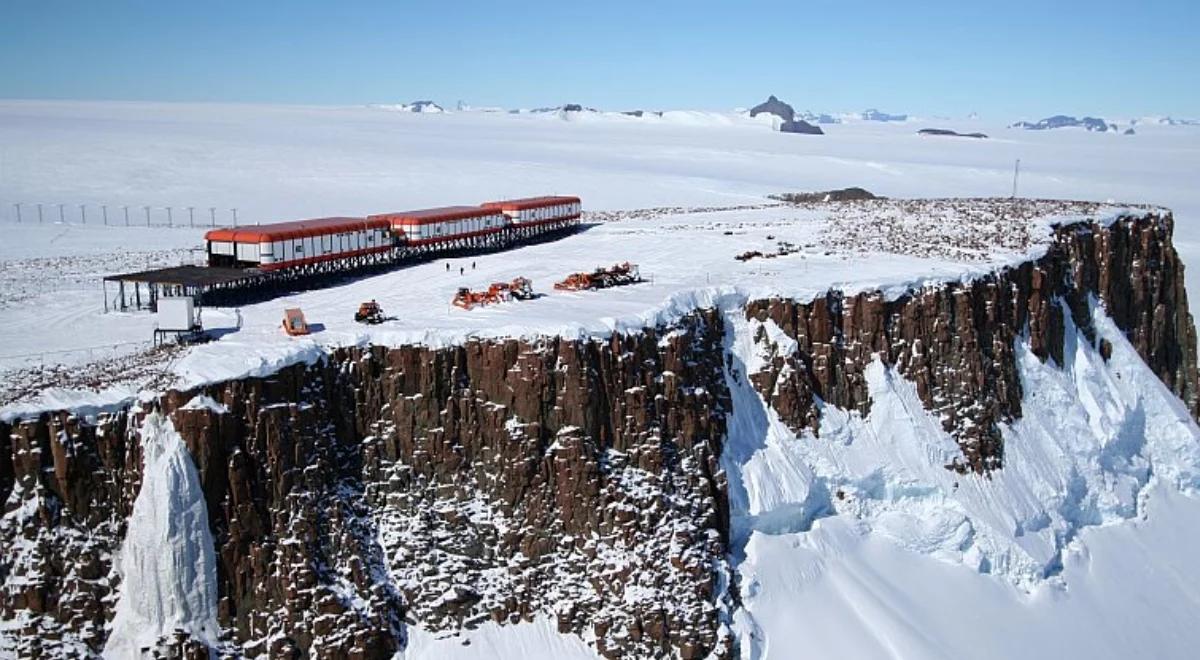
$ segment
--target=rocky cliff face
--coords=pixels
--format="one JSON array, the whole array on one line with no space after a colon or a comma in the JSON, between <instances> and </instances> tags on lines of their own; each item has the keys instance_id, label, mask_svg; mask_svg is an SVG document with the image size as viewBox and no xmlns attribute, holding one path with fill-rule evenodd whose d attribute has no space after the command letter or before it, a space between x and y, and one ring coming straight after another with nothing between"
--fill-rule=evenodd
<instances>
[{"instance_id":1,"label":"rocky cliff face","mask_svg":"<svg viewBox=\"0 0 1200 660\"><path fill-rule=\"evenodd\" d=\"M1090 301L1099 300L1155 373L1185 402L1195 417L1200 410L1200 394L1197 390L1195 330L1187 306L1182 263L1171 245L1171 217L1124 218L1110 226L1072 225L1056 229L1056 239L1044 257L970 282L929 287L889 302L875 291L849 296L833 291L815 301L763 300L748 304L747 317L774 324L796 344L787 351L771 345L769 367L750 377L762 395L793 429L818 428L819 400L866 414L870 405L863 372L875 354L913 381L926 408L941 416L945 429L957 439L964 456L953 468L979 472L1002 467L1003 447L998 424L1020 417L1022 392L1013 357L1014 339L1026 333L1037 356L1063 364L1064 314L1092 338ZM769 333L760 325L761 341L770 344Z\"/></svg>"},{"instance_id":2,"label":"rocky cliff face","mask_svg":"<svg viewBox=\"0 0 1200 660\"><path fill-rule=\"evenodd\" d=\"M598 650L612 657L729 654L732 640L717 633L728 526L724 480L716 466L729 402L722 398L722 317L711 311L690 316L675 328L597 342L478 342L451 349L400 348L338 351L321 365L288 368L270 379L231 382L199 392L169 393L159 402L189 446L204 487L218 560L219 616L229 651L275 657L389 657L404 642L404 620L446 633L490 619L508 623L543 615L556 618L559 628L592 637ZM22 620L20 654L98 652L118 589L112 560L139 485L141 465L133 409L86 422L62 413L2 430L17 478L0 533L12 551L0 559L3 616ZM200 393L213 398L217 406L183 407Z\"/></svg>"},{"instance_id":3,"label":"rocky cliff face","mask_svg":"<svg viewBox=\"0 0 1200 660\"><path fill-rule=\"evenodd\" d=\"M137 423L149 405L159 405L187 443L203 485L217 561L222 653L280 657L388 657L405 643L410 622L443 635L490 620L503 623L551 616L561 631L579 633L607 657L732 657L735 643L723 625L738 600L729 576L729 506L720 457L731 407L726 381L727 333L721 310L701 310L668 327L597 341L482 341L445 349L406 347L337 350L320 364L287 368L271 378L235 381L183 392L86 420L61 411L0 428L0 494L6 502L0 524L0 618L18 656L85 656L102 650L121 584L114 562L143 475ZM862 371L875 354L914 382L921 398L962 446L962 457L948 468L979 471L1003 469L1004 448L996 424L1021 416L1022 391L1014 363L1014 340L1026 334L1039 357L1061 363L1066 319L1087 331L1091 300L1101 301L1153 370L1196 413L1200 410L1193 327L1187 309L1181 264L1171 245L1171 218L1150 215L1105 226L1062 226L1044 257L978 280L926 288L895 300L833 292L812 301L760 300L745 306L766 361L750 378L764 398L792 427L816 429L822 403L864 412L871 406ZM170 636L158 653L204 653L194 640ZM212 404L186 406L203 394Z\"/></svg>"}]
</instances>

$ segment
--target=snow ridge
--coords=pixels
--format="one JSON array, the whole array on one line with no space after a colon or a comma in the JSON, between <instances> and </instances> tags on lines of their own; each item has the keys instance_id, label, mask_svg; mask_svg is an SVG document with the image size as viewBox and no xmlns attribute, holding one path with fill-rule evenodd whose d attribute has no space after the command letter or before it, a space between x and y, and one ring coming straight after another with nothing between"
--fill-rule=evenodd
<instances>
[{"instance_id":1,"label":"snow ridge","mask_svg":"<svg viewBox=\"0 0 1200 660\"><path fill-rule=\"evenodd\" d=\"M125 540L117 560L123 580L110 636L104 650L106 658L137 658L167 635L179 630L213 647L218 638L216 563L204 496L196 468L184 443L168 417L153 411L146 418L141 429L144 464L143 483L135 501Z\"/></svg>"}]
</instances>

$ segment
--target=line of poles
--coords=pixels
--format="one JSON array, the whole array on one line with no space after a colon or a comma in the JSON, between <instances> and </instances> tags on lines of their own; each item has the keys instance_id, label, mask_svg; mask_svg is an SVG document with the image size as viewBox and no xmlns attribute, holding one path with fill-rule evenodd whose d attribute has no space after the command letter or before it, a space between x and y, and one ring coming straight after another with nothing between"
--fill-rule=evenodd
<instances>
[{"instance_id":1,"label":"line of poles","mask_svg":"<svg viewBox=\"0 0 1200 660\"><path fill-rule=\"evenodd\" d=\"M144 221L136 223L140 226L192 227L205 226L203 212L207 208L207 227L218 227L218 211L218 207L178 207L187 211L187 222L176 224L174 211L175 207L158 207L143 205ZM75 218L68 219L66 204L24 203L18 202L12 204L15 214L16 222L23 224L28 220L32 223L36 216L36 224L43 224L50 218L49 207L57 207L57 223L66 224ZM112 206L113 211L121 210L119 217L123 222L110 217L110 205L98 205L101 224L107 226L132 226L130 209L138 207L128 205ZM79 222L84 225L89 223L88 204L78 204ZM154 224L152 212L159 209L165 211L166 224ZM229 208L229 217L234 228L238 226L238 208ZM201 211L201 217L197 218L197 210ZM93 213L92 218L93 225L96 219Z\"/></svg>"}]
</instances>

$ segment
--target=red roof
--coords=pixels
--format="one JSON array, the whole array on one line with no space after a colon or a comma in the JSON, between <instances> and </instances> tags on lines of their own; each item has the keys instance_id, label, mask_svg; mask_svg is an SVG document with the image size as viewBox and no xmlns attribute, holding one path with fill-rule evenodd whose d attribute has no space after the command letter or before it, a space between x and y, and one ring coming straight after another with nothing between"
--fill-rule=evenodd
<instances>
[{"instance_id":1,"label":"red roof","mask_svg":"<svg viewBox=\"0 0 1200 660\"><path fill-rule=\"evenodd\" d=\"M497 208L506 211L513 211L545 207L565 204L580 203L580 198L572 196L543 196L536 197L486 202L482 206L486 208Z\"/></svg>"},{"instance_id":2,"label":"red roof","mask_svg":"<svg viewBox=\"0 0 1200 660\"><path fill-rule=\"evenodd\" d=\"M497 210L473 206L450 206L382 214L370 215L370 219L383 219L393 224L410 225L416 224L420 225L494 215Z\"/></svg>"},{"instance_id":3,"label":"red roof","mask_svg":"<svg viewBox=\"0 0 1200 660\"><path fill-rule=\"evenodd\" d=\"M373 218L331 217L278 223L246 227L214 229L207 232L204 238L208 241L221 241L247 243L256 243L340 233L362 230L366 228L389 229L391 224L386 221Z\"/></svg>"}]
</instances>

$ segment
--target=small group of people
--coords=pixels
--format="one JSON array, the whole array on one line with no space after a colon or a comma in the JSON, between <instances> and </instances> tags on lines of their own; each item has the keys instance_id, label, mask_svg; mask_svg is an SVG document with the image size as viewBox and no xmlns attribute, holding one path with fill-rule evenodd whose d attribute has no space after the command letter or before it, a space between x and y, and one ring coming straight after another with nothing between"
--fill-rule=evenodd
<instances>
[{"instance_id":1,"label":"small group of people","mask_svg":"<svg viewBox=\"0 0 1200 660\"><path fill-rule=\"evenodd\" d=\"M447 261L445 265L447 272L451 272L451 263ZM472 270L476 270L476 262L472 260L471 265ZM460 276L465 274L465 267L460 267Z\"/></svg>"}]
</instances>

